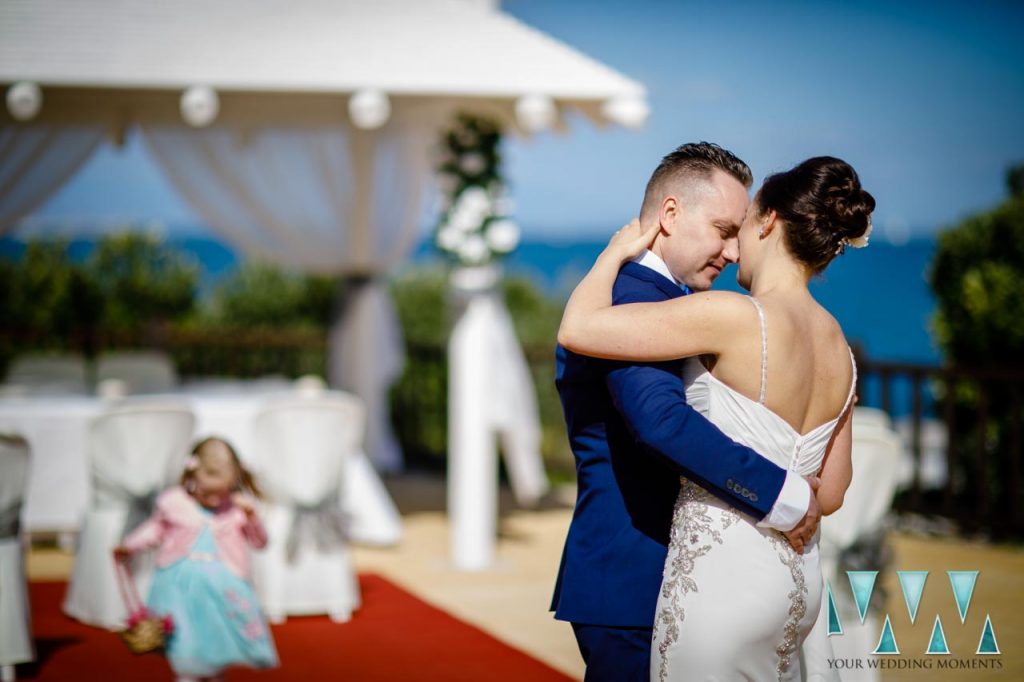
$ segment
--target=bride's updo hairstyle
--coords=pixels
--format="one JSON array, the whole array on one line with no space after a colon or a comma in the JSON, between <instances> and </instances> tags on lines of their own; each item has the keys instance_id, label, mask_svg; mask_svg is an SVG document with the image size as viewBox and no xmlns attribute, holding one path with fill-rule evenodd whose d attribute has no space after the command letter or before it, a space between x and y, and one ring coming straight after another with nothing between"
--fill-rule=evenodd
<instances>
[{"instance_id":1,"label":"bride's updo hairstyle","mask_svg":"<svg viewBox=\"0 0 1024 682\"><path fill-rule=\"evenodd\" d=\"M857 174L849 164L835 157L822 156L809 159L790 170L769 176L764 182L755 200L762 216L773 209L783 222L784 243L792 255L811 269L814 274L822 272L835 256L869 232L875 201L871 194L862 188Z\"/></svg>"}]
</instances>

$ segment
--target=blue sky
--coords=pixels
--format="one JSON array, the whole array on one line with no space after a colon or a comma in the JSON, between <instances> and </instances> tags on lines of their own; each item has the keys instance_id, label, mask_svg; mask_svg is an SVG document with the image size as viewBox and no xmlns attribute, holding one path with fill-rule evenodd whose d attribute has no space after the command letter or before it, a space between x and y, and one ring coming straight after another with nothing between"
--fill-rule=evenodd
<instances>
[{"instance_id":1,"label":"blue sky","mask_svg":"<svg viewBox=\"0 0 1024 682\"><path fill-rule=\"evenodd\" d=\"M879 203L875 220L879 235L897 242L948 226L967 214L990 207L1005 196L1004 172L1011 163L1024 161L1024 4L1015 2L683 2L504 0L503 10L647 85L653 115L643 131L600 130L574 115L569 135L543 134L528 140L510 140L506 148L507 168L520 222L530 237L555 240L604 235L636 213L647 177L662 155L682 142L707 139L732 149L751 165L757 179L814 155L831 154L852 162ZM122 150L104 149L35 215L46 220L156 221L175 225L199 222L168 187L134 139Z\"/></svg>"}]
</instances>

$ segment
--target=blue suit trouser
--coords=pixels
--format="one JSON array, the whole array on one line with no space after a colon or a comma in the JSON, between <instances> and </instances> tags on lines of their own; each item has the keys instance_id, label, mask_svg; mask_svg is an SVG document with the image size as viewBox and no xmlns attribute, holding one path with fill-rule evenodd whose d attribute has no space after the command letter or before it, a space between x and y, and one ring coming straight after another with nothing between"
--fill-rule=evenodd
<instances>
[{"instance_id":1,"label":"blue suit trouser","mask_svg":"<svg viewBox=\"0 0 1024 682\"><path fill-rule=\"evenodd\" d=\"M619 627L571 623L586 666L584 682L649 682L649 671L651 651L652 627Z\"/></svg>"}]
</instances>

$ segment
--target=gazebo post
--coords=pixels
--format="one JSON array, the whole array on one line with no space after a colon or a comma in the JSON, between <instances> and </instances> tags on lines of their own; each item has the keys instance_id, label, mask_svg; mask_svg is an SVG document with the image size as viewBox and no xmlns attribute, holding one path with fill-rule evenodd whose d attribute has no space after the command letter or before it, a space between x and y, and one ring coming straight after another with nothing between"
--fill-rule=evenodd
<instances>
[{"instance_id":1,"label":"gazebo post","mask_svg":"<svg viewBox=\"0 0 1024 682\"><path fill-rule=\"evenodd\" d=\"M349 214L350 269L344 284L344 296L339 302L328 338L328 375L330 385L353 393L363 400L368 414L365 447L368 456L378 470L390 472L400 471L403 465L400 449L391 432L387 395L386 378L395 359L386 357L386 339L380 339L380 333L386 326L379 317L386 313L379 297L387 296L386 283L381 276L381 267L374 259L371 218L375 192L374 165L377 137L375 131L351 130L350 151L353 175L352 205Z\"/></svg>"},{"instance_id":2,"label":"gazebo post","mask_svg":"<svg viewBox=\"0 0 1024 682\"><path fill-rule=\"evenodd\" d=\"M489 366L498 359L493 354L491 331L495 323L497 300L493 287L497 280L496 269L492 266L458 268L452 275L453 290L460 313L450 336L448 351L449 375L449 414L448 418L449 452L447 491L452 562L456 569L471 571L485 570L492 566L495 552L498 507L498 481L496 437L490 395L495 388L491 383L494 375Z\"/></svg>"}]
</instances>

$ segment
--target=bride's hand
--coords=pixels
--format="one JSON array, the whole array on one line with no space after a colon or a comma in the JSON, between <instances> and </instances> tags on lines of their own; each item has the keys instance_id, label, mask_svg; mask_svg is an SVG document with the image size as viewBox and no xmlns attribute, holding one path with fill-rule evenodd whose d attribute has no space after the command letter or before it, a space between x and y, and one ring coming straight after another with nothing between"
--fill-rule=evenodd
<instances>
[{"instance_id":1,"label":"bride's hand","mask_svg":"<svg viewBox=\"0 0 1024 682\"><path fill-rule=\"evenodd\" d=\"M658 232L660 226L656 223L646 230L642 227L638 219L634 218L631 222L619 230L613 235L605 251L614 256L621 262L632 260L649 248Z\"/></svg>"}]
</instances>

